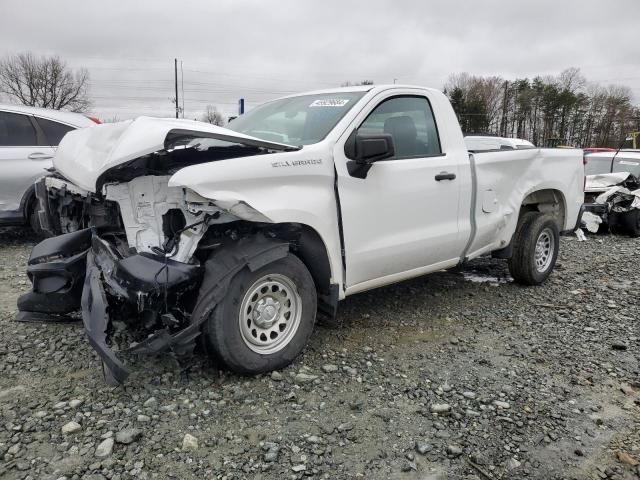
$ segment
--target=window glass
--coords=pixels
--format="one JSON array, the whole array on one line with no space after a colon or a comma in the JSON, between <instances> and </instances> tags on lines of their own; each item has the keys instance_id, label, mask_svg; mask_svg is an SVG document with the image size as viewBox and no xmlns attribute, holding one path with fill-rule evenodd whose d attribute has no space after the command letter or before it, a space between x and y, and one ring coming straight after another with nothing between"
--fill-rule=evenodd
<instances>
[{"instance_id":1,"label":"window glass","mask_svg":"<svg viewBox=\"0 0 640 480\"><path fill-rule=\"evenodd\" d=\"M442 153L432 110L426 98L422 97L412 97L408 96L391 98L381 103L367 118L359 128L359 134L390 134L394 142L395 156L391 158L402 158L435 155Z\"/></svg>"},{"instance_id":2,"label":"window glass","mask_svg":"<svg viewBox=\"0 0 640 480\"><path fill-rule=\"evenodd\" d=\"M585 175L593 175L597 174L610 173L611 169L611 161L613 157L613 153L611 156L606 156L606 157L586 155Z\"/></svg>"},{"instance_id":3,"label":"window glass","mask_svg":"<svg viewBox=\"0 0 640 480\"><path fill-rule=\"evenodd\" d=\"M44 140L46 144L52 146L58 146L61 140L67 132L75 128L67 125L52 121L41 118L35 117L38 123L44 132L45 138Z\"/></svg>"},{"instance_id":4,"label":"window glass","mask_svg":"<svg viewBox=\"0 0 640 480\"><path fill-rule=\"evenodd\" d=\"M628 172L636 176L640 176L640 158L626 157L619 154L614 161L612 172L614 173L619 172Z\"/></svg>"},{"instance_id":5,"label":"window glass","mask_svg":"<svg viewBox=\"0 0 640 480\"><path fill-rule=\"evenodd\" d=\"M28 116L24 115L6 112L0 112L0 146L33 146L37 145L36 134Z\"/></svg>"}]
</instances>

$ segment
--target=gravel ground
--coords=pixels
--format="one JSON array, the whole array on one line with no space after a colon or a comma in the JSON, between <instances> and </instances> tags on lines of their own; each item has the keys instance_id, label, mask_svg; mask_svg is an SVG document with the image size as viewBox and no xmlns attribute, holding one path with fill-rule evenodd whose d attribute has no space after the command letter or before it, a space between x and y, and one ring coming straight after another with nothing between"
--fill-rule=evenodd
<instances>
[{"instance_id":1,"label":"gravel ground","mask_svg":"<svg viewBox=\"0 0 640 480\"><path fill-rule=\"evenodd\" d=\"M318 327L304 355L286 370L265 376L241 377L217 370L200 355L186 376L170 358L139 359L125 389L104 385L96 357L85 340L81 324L20 324L12 321L17 296L28 287L24 266L34 239L18 230L1 230L0 241L0 479L241 479L327 478L406 479L638 479L640 454L638 289L637 261L640 243L622 236L591 236L586 243L565 237L556 272L544 286L526 289L510 282L503 261L481 259L458 271L440 273L351 297L341 304L337 327Z\"/></svg>"}]
</instances>

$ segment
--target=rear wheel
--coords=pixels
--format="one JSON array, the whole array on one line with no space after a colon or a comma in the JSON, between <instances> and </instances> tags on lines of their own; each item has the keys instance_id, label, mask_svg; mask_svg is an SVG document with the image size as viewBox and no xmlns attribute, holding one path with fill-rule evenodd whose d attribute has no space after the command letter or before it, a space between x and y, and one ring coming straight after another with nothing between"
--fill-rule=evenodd
<instances>
[{"instance_id":1,"label":"rear wheel","mask_svg":"<svg viewBox=\"0 0 640 480\"><path fill-rule=\"evenodd\" d=\"M526 212L520 218L513 239L513 253L509 261L509 270L514 279L519 283L526 285L538 285L546 280L555 266L559 249L559 234L557 225L554 219L539 212Z\"/></svg>"},{"instance_id":2,"label":"rear wheel","mask_svg":"<svg viewBox=\"0 0 640 480\"><path fill-rule=\"evenodd\" d=\"M265 372L285 367L301 353L313 330L317 306L316 290L312 277L301 260L292 254L252 272L247 268L242 270L230 281L228 289L223 299L214 309L205 325L204 339L210 352L232 370L239 373L252 374ZM203 285L204 289L216 287Z\"/></svg>"}]
</instances>

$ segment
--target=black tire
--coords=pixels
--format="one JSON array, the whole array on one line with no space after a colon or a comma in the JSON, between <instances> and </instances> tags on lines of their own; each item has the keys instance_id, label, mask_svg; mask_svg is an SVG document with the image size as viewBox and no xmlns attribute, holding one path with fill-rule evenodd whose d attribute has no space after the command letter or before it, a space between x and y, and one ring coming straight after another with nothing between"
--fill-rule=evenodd
<instances>
[{"instance_id":1,"label":"black tire","mask_svg":"<svg viewBox=\"0 0 640 480\"><path fill-rule=\"evenodd\" d=\"M314 282L304 263L290 252L286 257L268 264L252 273L247 267L237 273L231 280L223 299L211 313L204 326L203 338L206 351L234 372L244 374L257 374L279 369L289 365L303 350L314 328L317 306L317 297ZM268 354L256 352L248 346L251 342L245 339L240 323L240 310L244 300L251 301L248 293L253 290L257 282L264 281L265 276L270 279L285 278L291 281L299 297L301 310L297 329L290 334L280 350ZM216 285L206 285L206 278L201 288L201 297L209 290ZM246 320L250 320L248 312Z\"/></svg>"},{"instance_id":2,"label":"black tire","mask_svg":"<svg viewBox=\"0 0 640 480\"><path fill-rule=\"evenodd\" d=\"M551 273L555 265L559 249L559 237L558 226L553 218L538 212L525 212L520 218L512 240L513 244L513 253L508 263L509 270L515 281L524 285L538 285L545 281ZM544 264L538 265L536 261L536 248L539 239L543 242L547 237L551 246L548 254L538 260Z\"/></svg>"},{"instance_id":3,"label":"black tire","mask_svg":"<svg viewBox=\"0 0 640 480\"><path fill-rule=\"evenodd\" d=\"M635 209L624 213L624 224L628 233L632 238L636 238L640 237L640 210Z\"/></svg>"},{"instance_id":4,"label":"black tire","mask_svg":"<svg viewBox=\"0 0 640 480\"><path fill-rule=\"evenodd\" d=\"M34 233L39 236L44 236L44 232L41 226L38 214L39 208L39 203L38 199L34 195L29 204L27 211L28 218L27 218L29 226Z\"/></svg>"}]
</instances>

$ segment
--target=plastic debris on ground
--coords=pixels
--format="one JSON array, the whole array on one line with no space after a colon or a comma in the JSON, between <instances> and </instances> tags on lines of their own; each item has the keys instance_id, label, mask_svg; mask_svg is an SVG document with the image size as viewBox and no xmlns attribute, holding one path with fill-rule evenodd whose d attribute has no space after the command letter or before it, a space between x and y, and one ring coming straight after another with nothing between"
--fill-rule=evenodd
<instances>
[{"instance_id":1,"label":"plastic debris on ground","mask_svg":"<svg viewBox=\"0 0 640 480\"><path fill-rule=\"evenodd\" d=\"M601 217L591 212L587 211L582 214L581 219L585 226L588 231L592 233L597 233L599 228L603 221ZM583 237L584 234L581 230Z\"/></svg>"}]
</instances>

